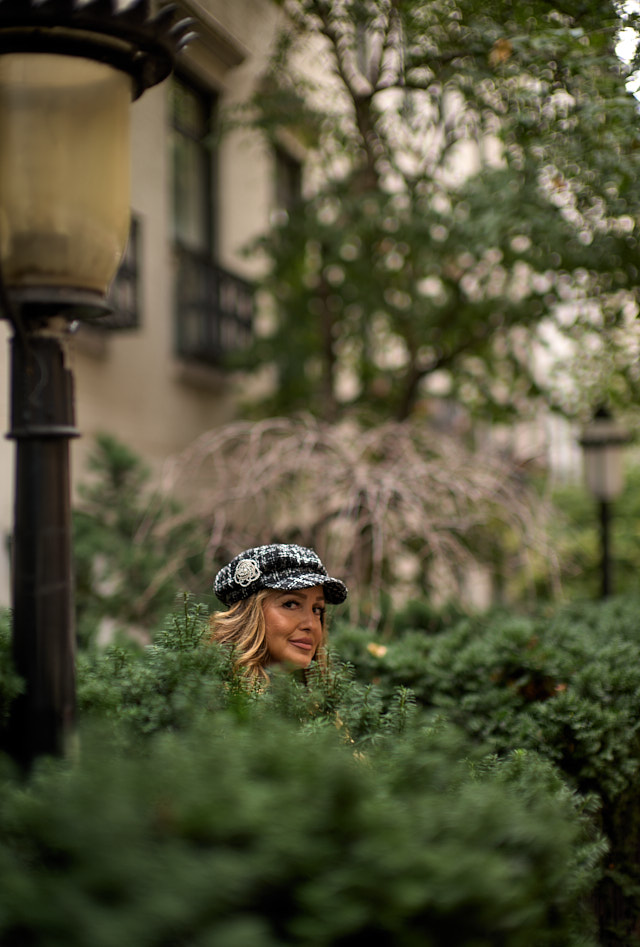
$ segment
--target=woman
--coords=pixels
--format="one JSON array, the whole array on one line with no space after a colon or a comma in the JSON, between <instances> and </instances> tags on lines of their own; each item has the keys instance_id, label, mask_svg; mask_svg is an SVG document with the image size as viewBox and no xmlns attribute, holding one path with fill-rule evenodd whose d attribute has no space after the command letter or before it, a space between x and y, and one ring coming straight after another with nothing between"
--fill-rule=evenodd
<instances>
[{"instance_id":1,"label":"woman","mask_svg":"<svg viewBox=\"0 0 640 947\"><path fill-rule=\"evenodd\" d=\"M211 641L233 646L237 656L236 664L248 677L268 679L268 668L275 665L306 670L314 659L323 664L325 656L326 634L325 612L327 604L339 604L347 598L347 589L343 582L329 576L317 554L309 548L290 544L271 544L248 549L237 556L216 575L214 590L219 600L229 607L227 612L213 614L211 621Z\"/></svg>"}]
</instances>

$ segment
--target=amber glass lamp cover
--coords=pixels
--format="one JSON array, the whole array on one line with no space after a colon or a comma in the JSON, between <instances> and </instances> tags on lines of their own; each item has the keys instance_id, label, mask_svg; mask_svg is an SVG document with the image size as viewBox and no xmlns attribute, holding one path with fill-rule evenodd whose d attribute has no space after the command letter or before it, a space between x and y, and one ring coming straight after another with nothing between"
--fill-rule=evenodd
<instances>
[{"instance_id":1,"label":"amber glass lamp cover","mask_svg":"<svg viewBox=\"0 0 640 947\"><path fill-rule=\"evenodd\" d=\"M124 250L129 228L130 176L130 102L162 80L171 72L176 55L194 36L189 18L174 22L175 5L158 3L141 0L0 0L0 274L9 297L20 303L101 307Z\"/></svg>"},{"instance_id":2,"label":"amber glass lamp cover","mask_svg":"<svg viewBox=\"0 0 640 947\"><path fill-rule=\"evenodd\" d=\"M128 74L103 63L77 57L38 53L17 53L0 55L0 263L7 290L28 299L72 294L103 297L116 271L126 243L129 224L130 188L130 159L129 136L132 83Z\"/></svg>"}]
</instances>

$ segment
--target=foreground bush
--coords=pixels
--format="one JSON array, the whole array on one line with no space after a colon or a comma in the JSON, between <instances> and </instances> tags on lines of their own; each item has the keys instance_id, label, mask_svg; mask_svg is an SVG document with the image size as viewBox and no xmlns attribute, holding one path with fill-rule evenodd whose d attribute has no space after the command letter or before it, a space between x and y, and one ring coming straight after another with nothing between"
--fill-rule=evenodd
<instances>
[{"instance_id":1,"label":"foreground bush","mask_svg":"<svg viewBox=\"0 0 640 947\"><path fill-rule=\"evenodd\" d=\"M564 947L595 942L578 938L580 897L590 884L595 851L574 801L551 772L535 761L518 760L474 774L460 759L465 747L453 737L420 731L398 742L387 761L357 758L333 729L304 734L273 713L259 714L248 725L232 714L218 713L208 726L198 725L185 734L163 734L148 742L143 755L123 752L90 730L83 734L82 760L71 767L47 765L38 772L27 789L5 779L0 807L0 940L5 947L99 947L187 945L274 947L281 945L438 945L442 947Z\"/></svg>"},{"instance_id":2,"label":"foreground bush","mask_svg":"<svg viewBox=\"0 0 640 947\"><path fill-rule=\"evenodd\" d=\"M520 747L535 750L554 763L577 792L597 794L601 804L599 823L610 843L596 895L601 944L625 947L640 943L637 920L640 915L640 891L637 884L640 831L640 600L631 596L599 604L574 605L546 617L524 618L501 614L461 620L447 630L430 634L419 628L407 629L392 641L377 641L357 629L345 629L333 636L339 649L352 663L361 682L375 680L387 699L399 682L411 687L421 707L445 716L477 742L502 755Z\"/></svg>"},{"instance_id":3,"label":"foreground bush","mask_svg":"<svg viewBox=\"0 0 640 947\"><path fill-rule=\"evenodd\" d=\"M593 834L591 803L569 792L552 765L533 753L516 753L501 761L471 749L468 741L451 728L427 726L423 715L402 689L385 703L374 687L356 683L342 667L306 686L289 675L276 675L267 691L248 691L235 679L227 655L203 643L205 617L187 607L144 652L123 648L87 655L79 665L80 749L75 760L41 762L25 784L6 763L0 776L0 942L5 947L207 947L263 947L379 944L406 947L595 947L584 899L594 884L602 845Z\"/></svg>"}]
</instances>

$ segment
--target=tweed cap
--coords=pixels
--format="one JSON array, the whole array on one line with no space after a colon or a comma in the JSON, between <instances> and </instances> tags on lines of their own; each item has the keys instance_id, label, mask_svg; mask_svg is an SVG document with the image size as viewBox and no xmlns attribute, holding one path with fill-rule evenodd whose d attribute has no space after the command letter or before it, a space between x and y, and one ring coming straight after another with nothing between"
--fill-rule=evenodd
<instances>
[{"instance_id":1,"label":"tweed cap","mask_svg":"<svg viewBox=\"0 0 640 947\"><path fill-rule=\"evenodd\" d=\"M252 595L262 589L271 589L288 591L313 587L319 585L323 587L326 601L331 604L339 604L347 598L348 589L341 580L330 577L318 556L312 549L293 544L271 544L251 548L241 553L219 571L214 580L214 592L223 604L229 606Z\"/></svg>"}]
</instances>

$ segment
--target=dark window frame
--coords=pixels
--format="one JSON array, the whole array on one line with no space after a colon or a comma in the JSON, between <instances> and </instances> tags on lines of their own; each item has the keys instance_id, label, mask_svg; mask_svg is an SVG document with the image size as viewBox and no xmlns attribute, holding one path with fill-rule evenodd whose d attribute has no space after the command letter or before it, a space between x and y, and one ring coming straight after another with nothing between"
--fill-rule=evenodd
<instances>
[{"instance_id":1,"label":"dark window frame","mask_svg":"<svg viewBox=\"0 0 640 947\"><path fill-rule=\"evenodd\" d=\"M112 311L101 317L95 324L96 328L112 331L127 331L139 329L142 323L141 284L140 272L142 229L140 220L132 214L128 239L121 263L108 292L107 301Z\"/></svg>"},{"instance_id":2,"label":"dark window frame","mask_svg":"<svg viewBox=\"0 0 640 947\"><path fill-rule=\"evenodd\" d=\"M199 255L188 249L176 247L177 268L175 290L175 346L178 357L212 367L224 368L229 355L248 348L253 338L254 297L252 284L214 263L205 255Z\"/></svg>"},{"instance_id":3,"label":"dark window frame","mask_svg":"<svg viewBox=\"0 0 640 947\"><path fill-rule=\"evenodd\" d=\"M180 71L173 80L196 98L200 114L207 117L200 134L179 122L172 108L170 116L171 132L183 136L198 147L206 169L201 178L203 185L200 201L207 207L205 234L201 247L180 239L176 225L176 166L171 166L173 223L172 236L175 262L174 305L175 352L178 357L194 363L222 369L229 355L247 347L252 339L253 311L253 288L249 282L226 270L217 263L219 204L217 149L212 147L217 101L216 93L203 87Z\"/></svg>"},{"instance_id":4,"label":"dark window frame","mask_svg":"<svg viewBox=\"0 0 640 947\"><path fill-rule=\"evenodd\" d=\"M212 146L218 97L216 90L209 89L182 71L178 71L173 76L170 82L184 88L188 94L195 97L203 117L203 125L201 134L195 134L193 129L181 123L170 105L169 123L172 133L176 133L192 143L197 148L200 161L203 187L197 198L207 210L204 222L204 238L201 246L191 248L196 252L209 254L213 260L217 252L218 242L218 230L217 226L219 213L217 149ZM171 205L172 237L175 244L184 245L176 234L176 189L175 168L172 164L171 171Z\"/></svg>"}]
</instances>

